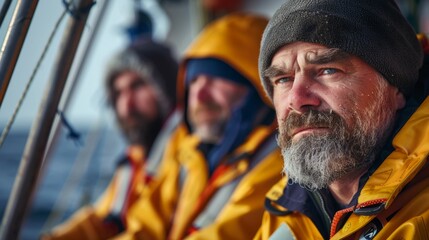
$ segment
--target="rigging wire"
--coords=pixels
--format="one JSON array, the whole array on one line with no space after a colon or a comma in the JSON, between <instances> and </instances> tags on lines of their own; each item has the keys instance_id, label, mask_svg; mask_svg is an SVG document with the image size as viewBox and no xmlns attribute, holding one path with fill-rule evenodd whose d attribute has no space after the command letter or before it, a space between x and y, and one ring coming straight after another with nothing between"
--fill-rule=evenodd
<instances>
[{"instance_id":1,"label":"rigging wire","mask_svg":"<svg viewBox=\"0 0 429 240\"><path fill-rule=\"evenodd\" d=\"M86 61L89 59L88 54L90 53L96 37L98 34L100 26L103 21L106 12L109 6L110 1L104 1L101 6L100 10L95 22L93 30L86 45L78 65L77 70L66 91L62 94L61 101L59 105L60 106L57 112L60 113L60 117L68 110L71 100L77 94L75 94L77 82L80 81L81 75L86 65ZM58 121L55 121L52 128L53 129L47 145L48 146L44 158L44 162L51 158L57 141L61 133L61 129L59 125ZM67 123L65 118L60 118L62 121L64 126L69 130L68 137L78 143L80 142L79 136L80 134L72 128L70 124ZM67 10L70 11L71 7L66 5ZM59 110L62 109L62 111Z\"/></svg>"},{"instance_id":2,"label":"rigging wire","mask_svg":"<svg viewBox=\"0 0 429 240\"><path fill-rule=\"evenodd\" d=\"M70 18L65 33L61 42L62 51L58 54L52 77L46 87L45 93L36 120L32 127L20 165L14 183L12 191L9 198L1 226L1 239L17 239L25 216L37 185L37 181L40 175L45 148L56 112L60 98L80 42L89 13L84 14L78 19ZM78 3L79 8L84 8L90 4L92 0L79 0Z\"/></svg>"},{"instance_id":3,"label":"rigging wire","mask_svg":"<svg viewBox=\"0 0 429 240\"><path fill-rule=\"evenodd\" d=\"M90 144L79 152L72 166L69 174L63 186L58 194L58 199L55 201L51 211L46 220L42 228L42 232L48 231L62 219L67 209L70 204L70 200L75 193L76 189L78 189L78 186L84 175L88 170L90 161L88 160L94 157L95 150L99 146L96 144ZM88 142L97 142L101 139L103 132L100 126L101 117L99 117L97 123L92 127L88 137ZM80 159L82 161L76 161Z\"/></svg>"},{"instance_id":4,"label":"rigging wire","mask_svg":"<svg viewBox=\"0 0 429 240\"><path fill-rule=\"evenodd\" d=\"M15 120L16 116L20 109L25 98L38 70L39 70L41 63L45 57L46 54L48 50L51 45L52 41L58 30L61 22L62 22L65 16L67 11L65 9L57 21L52 32L51 33L47 42L40 57L39 58L35 67L29 79L19 100L14 110L12 115L7 124L3 130L1 135L0 138L0 148L2 147L5 140Z\"/></svg>"},{"instance_id":5,"label":"rigging wire","mask_svg":"<svg viewBox=\"0 0 429 240\"><path fill-rule=\"evenodd\" d=\"M11 2L11 0L7 0L3 3L0 13L0 29L1 27L1 26L7 13L7 12L9 9Z\"/></svg>"},{"instance_id":6,"label":"rigging wire","mask_svg":"<svg viewBox=\"0 0 429 240\"><path fill-rule=\"evenodd\" d=\"M100 129L101 123L105 116L101 117L99 113L96 123L89 127L89 132L85 138L89 144L85 144L79 151L74 161L73 165L65 182L54 204L50 213L46 219L41 231L47 231L60 221L67 209L70 197L70 193L77 188L79 181L83 178L83 174L88 171L89 164L91 159L94 158L94 153L98 146L96 143L102 139L102 129ZM79 80L82 72L88 59L88 56L100 29L100 26L103 22L106 12L109 8L110 1L105 0L102 4L98 15L95 22L94 27L84 50L75 75L67 92L64 93L61 100L62 112L58 110L60 116L66 112L69 106L71 98L73 97L76 89L76 84ZM59 128L59 124L54 124L54 130L48 142L48 147L44 158L45 166L47 161L53 157L56 140L61 133L61 128ZM75 142L76 131L72 131L69 129L68 137L72 138ZM67 126L67 124L63 120L63 125Z\"/></svg>"}]
</instances>

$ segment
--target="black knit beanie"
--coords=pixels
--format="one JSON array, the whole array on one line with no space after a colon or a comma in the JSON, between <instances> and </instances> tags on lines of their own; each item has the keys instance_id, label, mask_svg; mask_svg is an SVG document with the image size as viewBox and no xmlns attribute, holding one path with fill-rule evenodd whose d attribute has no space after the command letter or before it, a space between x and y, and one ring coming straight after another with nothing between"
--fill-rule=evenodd
<instances>
[{"instance_id":1,"label":"black knit beanie","mask_svg":"<svg viewBox=\"0 0 429 240\"><path fill-rule=\"evenodd\" d=\"M280 48L289 43L300 41L321 44L330 48L338 48L346 52L361 58L385 77L389 83L395 86L403 93L407 95L411 92L418 78L418 72L422 65L423 57L422 49L414 31L400 11L394 0L288 0L274 14L265 30L261 45L259 60L259 73L268 96L272 98L272 88L263 75L264 71L270 66L273 56Z\"/></svg>"},{"instance_id":2,"label":"black knit beanie","mask_svg":"<svg viewBox=\"0 0 429 240\"><path fill-rule=\"evenodd\" d=\"M177 81L178 63L169 47L167 45L149 40L140 40L129 46L112 59L109 66L106 78L106 87L109 94L109 101L113 104L114 100L113 81L118 75L127 70L135 72L144 80L155 87L161 97L161 112L166 116L176 105L176 87Z\"/></svg>"}]
</instances>

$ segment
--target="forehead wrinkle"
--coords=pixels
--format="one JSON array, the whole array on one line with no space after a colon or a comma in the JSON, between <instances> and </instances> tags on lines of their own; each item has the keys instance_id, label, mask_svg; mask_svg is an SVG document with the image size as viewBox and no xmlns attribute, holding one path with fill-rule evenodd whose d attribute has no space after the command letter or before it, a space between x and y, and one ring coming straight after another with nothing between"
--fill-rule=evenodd
<instances>
[{"instance_id":1,"label":"forehead wrinkle","mask_svg":"<svg viewBox=\"0 0 429 240\"><path fill-rule=\"evenodd\" d=\"M310 50L304 54L304 59L307 64L323 64L344 61L349 62L349 60L353 56L340 49L336 48L328 48L330 49L314 50ZM271 78L287 74L290 70L283 61L284 65L282 66L272 65L262 72L265 78Z\"/></svg>"},{"instance_id":2,"label":"forehead wrinkle","mask_svg":"<svg viewBox=\"0 0 429 240\"><path fill-rule=\"evenodd\" d=\"M305 59L306 63L311 64L323 64L340 61L347 60L351 57L351 55L337 48L332 48L317 52L315 51L310 51L305 54Z\"/></svg>"}]
</instances>

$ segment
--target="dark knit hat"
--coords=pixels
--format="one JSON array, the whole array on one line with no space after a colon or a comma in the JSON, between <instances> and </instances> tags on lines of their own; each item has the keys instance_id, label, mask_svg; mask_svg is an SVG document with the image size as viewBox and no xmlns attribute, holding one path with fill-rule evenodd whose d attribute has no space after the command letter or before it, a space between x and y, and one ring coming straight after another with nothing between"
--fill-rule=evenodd
<instances>
[{"instance_id":1,"label":"dark knit hat","mask_svg":"<svg viewBox=\"0 0 429 240\"><path fill-rule=\"evenodd\" d=\"M346 52L361 58L385 77L389 83L395 86L406 95L410 93L418 78L418 72L422 65L423 57L422 49L412 28L401 13L394 0L288 0L276 11L265 30L261 45L259 60L259 73L266 91L271 98L273 89L262 74L270 66L274 54L283 46L289 43L300 41L321 44L330 48L338 48Z\"/></svg>"},{"instance_id":2,"label":"dark knit hat","mask_svg":"<svg viewBox=\"0 0 429 240\"><path fill-rule=\"evenodd\" d=\"M161 96L161 112L166 116L176 105L176 86L177 80L178 64L169 47L161 43L158 43L151 40L143 40L136 42L125 49L112 59L109 66L106 78L106 86L108 94L109 102L114 105L115 98L113 88L115 78L124 71L132 71L138 74L141 78L143 80L155 87L158 91L158 95Z\"/></svg>"}]
</instances>

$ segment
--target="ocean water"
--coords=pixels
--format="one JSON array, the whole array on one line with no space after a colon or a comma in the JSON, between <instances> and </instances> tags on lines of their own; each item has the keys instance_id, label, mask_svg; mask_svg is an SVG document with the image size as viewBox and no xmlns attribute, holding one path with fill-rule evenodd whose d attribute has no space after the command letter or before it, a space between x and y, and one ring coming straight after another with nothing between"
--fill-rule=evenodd
<instances>
[{"instance_id":1,"label":"ocean water","mask_svg":"<svg viewBox=\"0 0 429 240\"><path fill-rule=\"evenodd\" d=\"M97 130L78 130L81 134L80 144L67 138L65 130L62 132L55 142L55 147L41 174L27 214L21 229L19 239L27 240L38 239L41 233L64 221L77 209L84 205L93 203L99 197L110 181L118 158L121 154L125 147L124 141L116 130L101 129ZM0 150L0 160L1 164L0 173L1 178L0 185L0 216L3 220L4 212L12 189L29 133L28 129L19 129L11 132Z\"/></svg>"}]
</instances>

